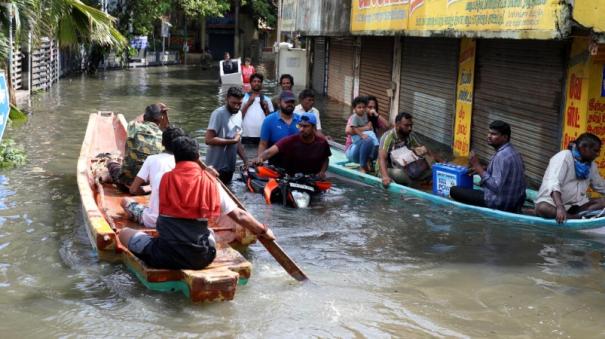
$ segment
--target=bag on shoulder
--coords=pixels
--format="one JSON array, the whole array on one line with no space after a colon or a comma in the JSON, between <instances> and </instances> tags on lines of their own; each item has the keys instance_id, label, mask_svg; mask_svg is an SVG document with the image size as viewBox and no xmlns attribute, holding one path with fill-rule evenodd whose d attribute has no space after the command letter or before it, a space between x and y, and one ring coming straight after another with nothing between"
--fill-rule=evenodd
<instances>
[{"instance_id":1,"label":"bag on shoulder","mask_svg":"<svg viewBox=\"0 0 605 339\"><path fill-rule=\"evenodd\" d=\"M423 158L417 155L416 153L405 146L393 150L390 154L391 160L394 167L398 167L404 169L408 176L413 180L420 178L429 168L428 162Z\"/></svg>"}]
</instances>

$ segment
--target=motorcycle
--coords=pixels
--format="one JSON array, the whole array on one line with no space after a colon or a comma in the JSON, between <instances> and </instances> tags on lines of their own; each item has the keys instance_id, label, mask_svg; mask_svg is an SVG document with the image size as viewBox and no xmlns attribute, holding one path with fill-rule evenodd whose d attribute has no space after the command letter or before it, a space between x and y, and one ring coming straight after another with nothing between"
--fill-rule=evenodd
<instances>
[{"instance_id":1,"label":"motorcycle","mask_svg":"<svg viewBox=\"0 0 605 339\"><path fill-rule=\"evenodd\" d=\"M262 193L267 204L271 204L277 202L281 202L284 206L288 206L298 208L305 208L309 206L311 197L319 193L327 191L331 186L330 182L319 178L313 175L304 175L300 173L293 176L288 175L284 170L273 166L266 166L252 166L240 169L243 178L249 191L256 193Z\"/></svg>"}]
</instances>

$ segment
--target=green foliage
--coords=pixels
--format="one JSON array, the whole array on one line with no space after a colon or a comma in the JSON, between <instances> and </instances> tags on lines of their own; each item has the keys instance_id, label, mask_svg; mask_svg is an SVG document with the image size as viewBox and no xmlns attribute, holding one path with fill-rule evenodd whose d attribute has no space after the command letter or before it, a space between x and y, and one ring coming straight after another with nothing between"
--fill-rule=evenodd
<instances>
[{"instance_id":1,"label":"green foliage","mask_svg":"<svg viewBox=\"0 0 605 339\"><path fill-rule=\"evenodd\" d=\"M27 121L27 115L20 110L16 107L12 105L10 105L9 119L14 122L17 121Z\"/></svg>"},{"instance_id":2,"label":"green foliage","mask_svg":"<svg viewBox=\"0 0 605 339\"><path fill-rule=\"evenodd\" d=\"M231 0L176 0L178 4L184 11L187 15L191 17L206 16L221 16L229 10L231 6Z\"/></svg>"},{"instance_id":3,"label":"green foliage","mask_svg":"<svg viewBox=\"0 0 605 339\"><path fill-rule=\"evenodd\" d=\"M247 5L251 7L252 14L255 19L264 21L265 24L270 27L276 27L277 19L277 5L274 1L270 0L242 0L242 5Z\"/></svg>"},{"instance_id":4,"label":"green foliage","mask_svg":"<svg viewBox=\"0 0 605 339\"><path fill-rule=\"evenodd\" d=\"M20 166L26 163L27 157L25 151L16 145L14 141L10 139L5 139L0 145L0 168L10 168Z\"/></svg>"}]
</instances>

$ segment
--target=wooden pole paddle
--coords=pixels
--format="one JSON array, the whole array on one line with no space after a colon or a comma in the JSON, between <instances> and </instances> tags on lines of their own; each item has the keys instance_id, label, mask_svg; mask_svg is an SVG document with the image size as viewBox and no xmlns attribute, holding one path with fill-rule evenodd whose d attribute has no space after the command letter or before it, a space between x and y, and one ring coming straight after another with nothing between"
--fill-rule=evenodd
<instances>
[{"instance_id":1,"label":"wooden pole paddle","mask_svg":"<svg viewBox=\"0 0 605 339\"><path fill-rule=\"evenodd\" d=\"M276 241L260 237L256 237L266 249L274 258L286 271L291 276L298 281L308 281L309 279L302 269L290 258ZM240 209L247 211L245 207L234 194L222 181L217 178L217 180L230 197L231 197ZM202 168L207 167L200 159L200 164Z\"/></svg>"}]
</instances>

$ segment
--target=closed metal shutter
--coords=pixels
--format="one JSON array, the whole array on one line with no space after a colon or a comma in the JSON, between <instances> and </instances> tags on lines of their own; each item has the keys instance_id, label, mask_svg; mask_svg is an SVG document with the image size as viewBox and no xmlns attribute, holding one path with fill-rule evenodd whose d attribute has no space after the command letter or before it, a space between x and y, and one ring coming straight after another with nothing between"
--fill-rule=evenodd
<instances>
[{"instance_id":1,"label":"closed metal shutter","mask_svg":"<svg viewBox=\"0 0 605 339\"><path fill-rule=\"evenodd\" d=\"M494 153L493 148L486 143L489 123L494 120L501 120L510 124L512 131L511 140L514 146L523 156L528 184L533 187L539 186L550 157L559 151L560 139L560 121L566 43L559 41L479 40L476 67L474 102L471 139L471 146L483 160L488 160Z\"/></svg>"},{"instance_id":2,"label":"closed metal shutter","mask_svg":"<svg viewBox=\"0 0 605 339\"><path fill-rule=\"evenodd\" d=\"M325 94L325 85L326 64L327 66L326 57L327 56L326 49L326 39L323 37L318 37L314 39L313 50L314 55L313 58L312 83L312 87L317 93L321 94Z\"/></svg>"},{"instance_id":3,"label":"closed metal shutter","mask_svg":"<svg viewBox=\"0 0 605 339\"><path fill-rule=\"evenodd\" d=\"M378 99L380 113L388 120L390 109L390 99L387 95L387 89L391 88L392 78L393 37L363 37L361 47L360 72L360 84L359 93L362 95L373 95Z\"/></svg>"},{"instance_id":4,"label":"closed metal shutter","mask_svg":"<svg viewBox=\"0 0 605 339\"><path fill-rule=\"evenodd\" d=\"M412 114L414 118L414 130L423 135L448 146L452 146L453 136L453 123L454 119L458 62L459 39L415 38L405 38L403 45L400 90L400 110Z\"/></svg>"},{"instance_id":5,"label":"closed metal shutter","mask_svg":"<svg viewBox=\"0 0 605 339\"><path fill-rule=\"evenodd\" d=\"M353 38L330 38L329 49L329 54L330 62L328 70L328 85L327 94L332 98L345 103L350 104L354 85L354 63L355 51Z\"/></svg>"}]
</instances>

